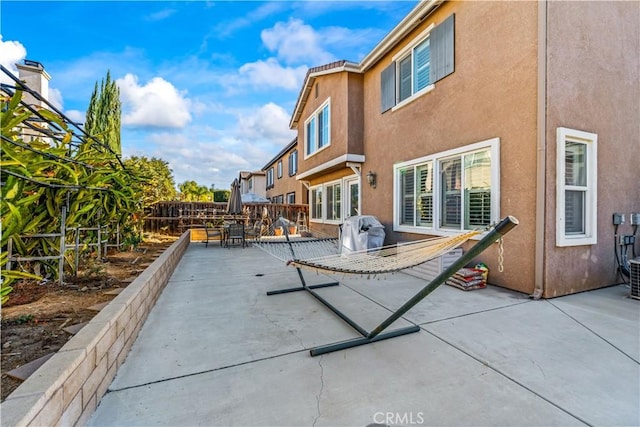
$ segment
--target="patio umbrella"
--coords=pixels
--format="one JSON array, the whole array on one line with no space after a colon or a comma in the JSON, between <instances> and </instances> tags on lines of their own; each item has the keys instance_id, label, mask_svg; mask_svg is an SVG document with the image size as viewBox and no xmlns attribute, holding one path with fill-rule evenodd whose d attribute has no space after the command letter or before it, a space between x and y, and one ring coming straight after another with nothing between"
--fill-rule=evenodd
<instances>
[{"instance_id":1,"label":"patio umbrella","mask_svg":"<svg viewBox=\"0 0 640 427\"><path fill-rule=\"evenodd\" d=\"M243 208L241 196L240 191L240 185L238 180L235 178L231 186L231 191L228 202L227 206L227 210L228 214L241 214Z\"/></svg>"}]
</instances>

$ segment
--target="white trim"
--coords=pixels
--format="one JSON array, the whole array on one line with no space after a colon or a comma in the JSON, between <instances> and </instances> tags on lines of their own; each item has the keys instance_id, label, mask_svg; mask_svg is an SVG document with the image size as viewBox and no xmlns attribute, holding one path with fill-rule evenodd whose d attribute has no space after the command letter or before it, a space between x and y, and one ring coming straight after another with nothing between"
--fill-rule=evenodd
<instances>
[{"instance_id":1,"label":"white trim","mask_svg":"<svg viewBox=\"0 0 640 427\"><path fill-rule=\"evenodd\" d=\"M410 54L415 47L424 41L430 36L430 32L435 28L435 23L431 23L430 25L417 36L413 38L410 44L406 45L403 49L398 52L392 57L392 61L396 61L405 57Z\"/></svg>"},{"instance_id":2,"label":"white trim","mask_svg":"<svg viewBox=\"0 0 640 427\"><path fill-rule=\"evenodd\" d=\"M398 103L390 109L391 111L395 111L400 109L406 106L419 98L435 89L435 84L432 83L419 91L413 94L404 100Z\"/></svg>"},{"instance_id":3,"label":"white trim","mask_svg":"<svg viewBox=\"0 0 640 427\"><path fill-rule=\"evenodd\" d=\"M434 209L432 227L422 227L403 225L399 224L400 213L398 199L400 195L400 183L398 179L398 171L403 168L414 166L429 162L433 162L433 175L437 178L440 174L440 162L452 157L456 157L478 151L489 149L491 157L491 222L497 222L500 218L500 137L494 138L445 151L399 163L394 164L393 169L393 231L442 236L453 236L459 234L463 231L464 221L462 221L460 230L445 228L440 228L440 192L434 189L433 200Z\"/></svg>"},{"instance_id":4,"label":"white trim","mask_svg":"<svg viewBox=\"0 0 640 427\"><path fill-rule=\"evenodd\" d=\"M361 211L361 180L356 174L325 182L309 187L309 221L315 223L338 225L344 222L347 217L348 211L348 207L345 201L348 194L347 185L352 182L357 182L359 194L358 197L358 211ZM340 220L331 220L327 219L327 208L328 204L327 191L327 187L333 186L338 185L340 186ZM313 191L318 188L322 188L323 200L321 210L321 214L322 218L313 218L312 213Z\"/></svg>"},{"instance_id":5,"label":"white trim","mask_svg":"<svg viewBox=\"0 0 640 427\"><path fill-rule=\"evenodd\" d=\"M556 133L556 246L562 247L571 246L590 245L597 244L597 134L562 127L558 127ZM587 158L586 163L587 167L584 215L584 225L585 233L576 235L566 234L565 225L565 190L569 187L565 183L565 158L567 142L583 143L586 147Z\"/></svg>"},{"instance_id":6,"label":"white trim","mask_svg":"<svg viewBox=\"0 0 640 427\"><path fill-rule=\"evenodd\" d=\"M365 155L349 154L345 154L340 156L304 172L296 175L296 180L301 180L330 168L346 162L361 163L365 162Z\"/></svg>"},{"instance_id":7,"label":"white trim","mask_svg":"<svg viewBox=\"0 0 640 427\"><path fill-rule=\"evenodd\" d=\"M328 97L314 112L307 117L303 124L304 137L303 140L303 157L305 160L313 156L331 146L331 121L332 116L331 97ZM308 154L308 138L307 127L308 123L315 119L316 121L316 145L320 143L318 138L319 130L319 124L317 119L320 112L324 110L325 107L328 107L328 115L330 116L325 119L328 120L327 126L328 130L328 140L327 144L319 148L316 148L313 152Z\"/></svg>"},{"instance_id":8,"label":"white trim","mask_svg":"<svg viewBox=\"0 0 640 427\"><path fill-rule=\"evenodd\" d=\"M445 0L420 1L415 8L368 54L360 63L361 72L365 72L372 67L394 47L403 39L407 36L408 33L422 23L424 19Z\"/></svg>"}]
</instances>

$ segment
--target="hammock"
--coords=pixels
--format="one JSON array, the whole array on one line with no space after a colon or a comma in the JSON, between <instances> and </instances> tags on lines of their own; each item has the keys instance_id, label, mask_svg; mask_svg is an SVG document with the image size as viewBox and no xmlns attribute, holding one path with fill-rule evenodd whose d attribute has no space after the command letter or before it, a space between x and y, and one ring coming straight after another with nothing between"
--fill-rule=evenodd
<instances>
[{"instance_id":1,"label":"hammock","mask_svg":"<svg viewBox=\"0 0 640 427\"><path fill-rule=\"evenodd\" d=\"M319 239L295 238L285 234L286 242L263 241L255 242L254 245L274 256L284 260L296 268L301 284L297 287L269 291L266 295L276 295L305 290L359 333L362 337L320 346L310 349L310 354L314 356L367 344L420 331L420 326L414 325L385 332L386 329L455 273L518 224L517 219L510 216L505 218L476 243L464 254L370 332L366 330L316 291L315 289L338 286L339 281L313 285L307 285L300 267L333 272L364 274L376 274L396 271L416 265L441 255L458 246L479 232L475 231L452 237L431 239L395 246L366 251L352 252L348 255L337 255L339 245L337 239Z\"/></svg>"},{"instance_id":2,"label":"hammock","mask_svg":"<svg viewBox=\"0 0 640 427\"><path fill-rule=\"evenodd\" d=\"M328 272L336 272L350 274L381 274L395 272L416 266L422 263L439 257L460 245L472 237L480 233L479 231L473 231L451 237L441 237L372 249L351 252L347 255L339 253L339 244L338 239L297 240L292 238L287 242L255 242L257 247L292 266Z\"/></svg>"}]
</instances>

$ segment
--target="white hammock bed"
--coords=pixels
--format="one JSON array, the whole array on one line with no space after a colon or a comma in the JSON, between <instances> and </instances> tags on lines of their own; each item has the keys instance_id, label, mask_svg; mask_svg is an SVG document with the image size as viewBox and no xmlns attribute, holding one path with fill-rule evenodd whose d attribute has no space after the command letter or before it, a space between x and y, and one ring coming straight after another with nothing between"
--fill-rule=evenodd
<instances>
[{"instance_id":1,"label":"white hammock bed","mask_svg":"<svg viewBox=\"0 0 640 427\"><path fill-rule=\"evenodd\" d=\"M367 250L355 251L344 254L339 253L339 239L292 239L282 242L259 241L254 244L262 250L292 266L332 273L336 272L348 274L373 275L395 272L410 268L443 255L481 232L473 231L450 237L439 237Z\"/></svg>"},{"instance_id":2,"label":"white hammock bed","mask_svg":"<svg viewBox=\"0 0 640 427\"><path fill-rule=\"evenodd\" d=\"M455 236L422 240L405 244L384 247L377 249L352 252L347 255L338 254L338 239L313 239L294 237L285 234L286 242L266 240L254 242L255 246L295 267L301 282L301 286L292 288L269 291L267 296L299 291L306 291L361 334L362 337L317 347L310 349L310 354L314 356L362 345L419 331L420 327L415 325L386 332L382 332L474 258L516 226L518 222L516 218L509 215L489 231L450 266L370 332L364 329L315 291L315 289L340 285L335 282L307 286L301 268L307 268L329 273L341 273L367 275L373 275L394 272L415 266L448 252L479 233L474 231Z\"/></svg>"}]
</instances>

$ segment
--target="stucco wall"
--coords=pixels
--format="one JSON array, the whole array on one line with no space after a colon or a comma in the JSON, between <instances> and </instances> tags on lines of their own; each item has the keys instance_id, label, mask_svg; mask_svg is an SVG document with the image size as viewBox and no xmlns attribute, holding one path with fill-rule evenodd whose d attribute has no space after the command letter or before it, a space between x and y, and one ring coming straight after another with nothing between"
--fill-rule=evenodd
<instances>
[{"instance_id":1,"label":"stucco wall","mask_svg":"<svg viewBox=\"0 0 640 427\"><path fill-rule=\"evenodd\" d=\"M535 221L536 152L537 31L537 4L533 2L446 2L427 19L403 42L365 74L365 108L364 145L366 160L364 170L376 171L378 179L377 189L373 189L366 184L362 186L362 213L376 215L387 228L387 242L426 237L422 235L402 235L392 232L393 214L393 164L493 138L500 137L501 201L501 216L512 215L519 219L521 225L505 239L505 273L497 272L497 252L495 244L480 257L491 269L490 282L528 293L533 292ZM392 56L433 22L439 23L455 12L455 72L437 83L433 91L394 111L380 112L380 73L391 61Z\"/></svg>"},{"instance_id":2,"label":"stucco wall","mask_svg":"<svg viewBox=\"0 0 640 427\"><path fill-rule=\"evenodd\" d=\"M547 20L548 43L547 48L547 197L545 244L545 297L552 297L621 282L616 275L612 214L617 211L625 214L627 223L619 229L625 234L632 234L628 213L640 211L640 3L634 2L549 2ZM556 165L556 127L566 127L598 134L598 212L597 245L570 247L556 247Z\"/></svg>"},{"instance_id":3,"label":"stucco wall","mask_svg":"<svg viewBox=\"0 0 640 427\"><path fill-rule=\"evenodd\" d=\"M274 164L274 186L266 191L266 197L271 198L283 195L284 203L288 203L286 197L288 193L295 192L295 204L304 204L308 202L306 189L301 182L297 181L295 176L289 176L289 157L292 151L298 150L298 168L300 165L303 148L302 146L296 146L296 147L286 152L281 158L283 166L282 171L282 177L278 179L277 172L277 160Z\"/></svg>"},{"instance_id":4,"label":"stucco wall","mask_svg":"<svg viewBox=\"0 0 640 427\"><path fill-rule=\"evenodd\" d=\"M299 172L303 172L347 153L349 132L348 127L349 108L348 81L348 72L339 72L335 73L322 75L317 77L302 113L298 129L298 138L300 150L299 156L300 164ZM330 128L331 143L328 147L305 159L304 143L305 139L305 120L311 116L328 98L331 98L330 115L331 115Z\"/></svg>"}]
</instances>

